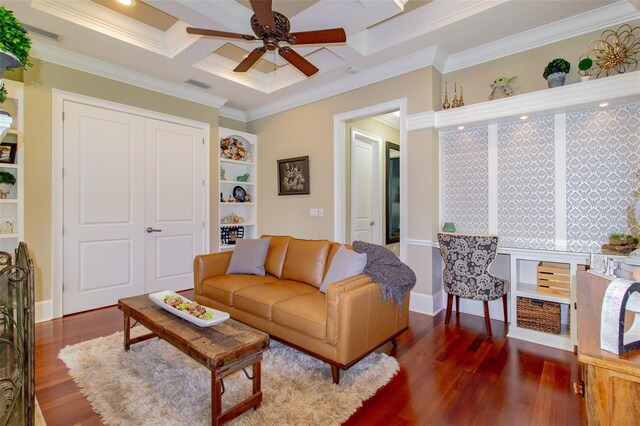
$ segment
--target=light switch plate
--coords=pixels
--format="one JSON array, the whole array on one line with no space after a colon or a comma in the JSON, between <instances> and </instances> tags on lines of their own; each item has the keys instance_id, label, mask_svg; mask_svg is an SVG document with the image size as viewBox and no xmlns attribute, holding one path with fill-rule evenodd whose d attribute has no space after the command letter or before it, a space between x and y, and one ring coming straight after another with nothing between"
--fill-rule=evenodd
<instances>
[{"instance_id":1,"label":"light switch plate","mask_svg":"<svg viewBox=\"0 0 640 426\"><path fill-rule=\"evenodd\" d=\"M317 217L318 215L318 209L316 208L310 208L309 212L309 216L313 217Z\"/></svg>"}]
</instances>

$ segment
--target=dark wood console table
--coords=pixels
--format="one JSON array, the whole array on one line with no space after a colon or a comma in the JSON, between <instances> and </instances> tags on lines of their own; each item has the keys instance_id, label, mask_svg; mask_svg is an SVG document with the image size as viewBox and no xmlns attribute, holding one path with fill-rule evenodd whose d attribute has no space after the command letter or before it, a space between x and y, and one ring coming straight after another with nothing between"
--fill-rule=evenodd
<instances>
[{"instance_id":1,"label":"dark wood console table","mask_svg":"<svg viewBox=\"0 0 640 426\"><path fill-rule=\"evenodd\" d=\"M601 311L602 303L606 289L611 279L596 275L586 271L579 270L577 276L578 359L581 364L582 381L574 384L575 392L584 396L586 405L587 423L591 425L627 425L638 424L640 416L640 349L621 355L617 355L600 349Z\"/></svg>"}]
</instances>

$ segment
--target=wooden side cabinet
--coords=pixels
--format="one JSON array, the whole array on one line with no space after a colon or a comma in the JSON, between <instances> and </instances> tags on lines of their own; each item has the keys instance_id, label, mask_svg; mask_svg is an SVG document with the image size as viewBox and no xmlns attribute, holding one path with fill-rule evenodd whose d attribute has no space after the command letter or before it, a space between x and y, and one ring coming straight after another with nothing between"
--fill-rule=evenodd
<instances>
[{"instance_id":1,"label":"wooden side cabinet","mask_svg":"<svg viewBox=\"0 0 640 426\"><path fill-rule=\"evenodd\" d=\"M578 353L578 359L581 363L582 381L574 384L575 392L584 396L587 419L587 425L636 425L640 420L640 350L630 352L619 356L600 349L600 322L602 301L610 279L584 271L578 271L577 281ZM625 323L631 324L632 320Z\"/></svg>"}]
</instances>

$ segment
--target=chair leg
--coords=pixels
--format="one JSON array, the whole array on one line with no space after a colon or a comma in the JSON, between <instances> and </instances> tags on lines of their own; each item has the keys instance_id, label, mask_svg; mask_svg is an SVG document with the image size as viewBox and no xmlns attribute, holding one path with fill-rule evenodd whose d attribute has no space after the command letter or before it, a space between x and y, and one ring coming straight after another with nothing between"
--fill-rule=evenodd
<instances>
[{"instance_id":1,"label":"chair leg","mask_svg":"<svg viewBox=\"0 0 640 426\"><path fill-rule=\"evenodd\" d=\"M492 335L491 326L489 312L489 305L487 300L483 301L484 309L484 315L486 328L487 334L490 338Z\"/></svg>"},{"instance_id":2,"label":"chair leg","mask_svg":"<svg viewBox=\"0 0 640 426\"><path fill-rule=\"evenodd\" d=\"M458 316L460 312L460 297L456 295L455 297L456 307L456 315Z\"/></svg>"},{"instance_id":3,"label":"chair leg","mask_svg":"<svg viewBox=\"0 0 640 426\"><path fill-rule=\"evenodd\" d=\"M507 304L507 296L506 294L502 296L503 306L504 320L505 324L508 323Z\"/></svg>"},{"instance_id":4,"label":"chair leg","mask_svg":"<svg viewBox=\"0 0 640 426\"><path fill-rule=\"evenodd\" d=\"M447 307L445 319L445 325L448 325L450 321L451 315L452 306L453 300L453 295L449 294L448 293L447 303Z\"/></svg>"}]
</instances>

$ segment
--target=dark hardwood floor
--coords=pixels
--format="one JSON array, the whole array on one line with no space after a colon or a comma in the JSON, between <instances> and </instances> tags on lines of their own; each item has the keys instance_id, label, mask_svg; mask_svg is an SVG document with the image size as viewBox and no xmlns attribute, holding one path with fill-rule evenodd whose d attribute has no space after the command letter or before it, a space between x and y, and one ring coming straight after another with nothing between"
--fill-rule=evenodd
<instances>
[{"instance_id":1,"label":"dark hardwood floor","mask_svg":"<svg viewBox=\"0 0 640 426\"><path fill-rule=\"evenodd\" d=\"M506 331L502 322L492 321L494 338L486 337L483 318L464 314L453 317L449 326L443 326L443 312L434 317L411 313L409 330L399 337L396 355L402 370L347 421L346 425L582 425L582 400L572 393L572 383L578 379L578 364L575 356L571 353L506 337ZM68 374L66 367L56 356L64 346L106 335L122 329L122 314L115 306L36 324L36 394L47 425L100 425L100 420ZM331 372L327 365L327 380L331 380ZM381 351L391 351L389 343Z\"/></svg>"}]
</instances>

